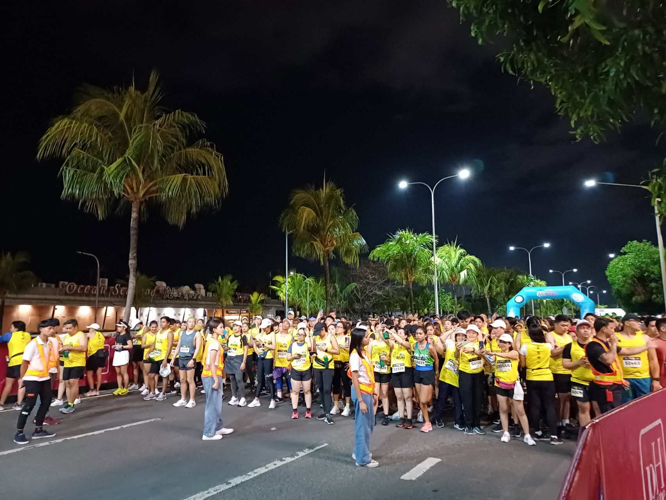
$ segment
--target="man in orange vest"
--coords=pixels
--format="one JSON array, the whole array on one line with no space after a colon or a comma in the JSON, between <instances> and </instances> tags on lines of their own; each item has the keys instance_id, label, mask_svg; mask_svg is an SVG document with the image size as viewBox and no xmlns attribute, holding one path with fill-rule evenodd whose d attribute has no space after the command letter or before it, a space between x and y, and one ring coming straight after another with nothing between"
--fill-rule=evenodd
<instances>
[{"instance_id":1,"label":"man in orange vest","mask_svg":"<svg viewBox=\"0 0 666 500\"><path fill-rule=\"evenodd\" d=\"M43 424L51 402L51 381L49 373L49 362L51 354L52 345L49 339L56 333L51 319L38 323L39 335L28 344L24 351L20 374L23 380L26 391L23 407L18 419L17 432L13 441L18 444L28 444L29 441L24 432L27 420L35 405L39 396L40 406L35 419L35 430L32 435L32 439L37 439L54 437L55 434L45 430Z\"/></svg>"}]
</instances>

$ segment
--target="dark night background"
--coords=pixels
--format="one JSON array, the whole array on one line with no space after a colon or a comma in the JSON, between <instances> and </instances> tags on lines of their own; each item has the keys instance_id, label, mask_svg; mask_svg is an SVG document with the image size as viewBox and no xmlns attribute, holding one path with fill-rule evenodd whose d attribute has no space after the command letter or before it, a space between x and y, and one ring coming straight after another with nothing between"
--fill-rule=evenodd
<instances>
[{"instance_id":1,"label":"dark night background","mask_svg":"<svg viewBox=\"0 0 666 500\"><path fill-rule=\"evenodd\" d=\"M2 8L5 98L0 117L4 150L1 172L5 210L0 222L1 250L30 252L33 271L45 281L94 282L94 262L74 253L79 249L99 255L104 275L113 280L127 276L129 217L113 217L101 222L60 199L59 164L35 162L36 146L50 119L67 111L78 86L85 82L100 86L129 85L134 77L142 89L152 68L161 72L166 107L196 112L209 124L207 135L224 155L231 190L220 211L191 220L181 232L154 215L139 230L139 271L176 285L209 282L220 274L232 273L245 291L267 286L270 272L284 272L284 241L276 221L293 188L322 181L324 174L342 187L361 218L360 230L372 248L400 227L430 232L430 198L424 186L401 191L395 186L401 178L432 183L468 164L476 168L469 181L450 180L439 186L436 198L437 230L440 241L455 239L488 265L528 268L525 252L508 252L509 244L530 247L549 240L553 247L533 252L535 274L555 285L562 279L547 270L579 267L577 278L603 282L608 252L617 252L630 238L656 240L650 204L640 191L609 187L584 190L582 180L609 172L617 182L638 183L658 164L657 134L646 125L635 125L600 145L572 142L567 121L556 116L550 92L503 73L494 58L499 46L481 47L469 36L469 28L443 0L339 2L90 0L63 2L4 2ZM305 272L320 272L318 267L295 258L293 267Z\"/></svg>"}]
</instances>

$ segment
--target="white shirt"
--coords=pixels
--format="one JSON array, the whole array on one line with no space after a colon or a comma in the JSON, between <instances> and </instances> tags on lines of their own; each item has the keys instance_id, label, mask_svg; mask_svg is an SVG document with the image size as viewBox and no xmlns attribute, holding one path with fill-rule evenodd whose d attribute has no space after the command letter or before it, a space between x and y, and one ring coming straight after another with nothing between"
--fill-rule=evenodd
<instances>
[{"instance_id":1,"label":"white shirt","mask_svg":"<svg viewBox=\"0 0 666 500\"><path fill-rule=\"evenodd\" d=\"M43 345L44 359L48 367L48 363L51 346L50 342L44 343L39 336L38 336L29 343L26 347L23 354L23 360L30 362L29 370L42 371L45 367L42 362L39 351L38 344ZM43 377L39 377L32 375L27 375L22 379L25 381L43 381L50 380L50 376Z\"/></svg>"},{"instance_id":2,"label":"white shirt","mask_svg":"<svg viewBox=\"0 0 666 500\"><path fill-rule=\"evenodd\" d=\"M205 365L211 366L210 365L211 355L211 351L219 351L220 349L220 344L218 340L211 337L208 341L207 346L206 356L206 360Z\"/></svg>"},{"instance_id":3,"label":"white shirt","mask_svg":"<svg viewBox=\"0 0 666 500\"><path fill-rule=\"evenodd\" d=\"M361 359L357 351L354 350L350 355L349 361L349 365L352 372L359 372L359 384L370 385L370 379L366 370L365 365L361 361Z\"/></svg>"}]
</instances>

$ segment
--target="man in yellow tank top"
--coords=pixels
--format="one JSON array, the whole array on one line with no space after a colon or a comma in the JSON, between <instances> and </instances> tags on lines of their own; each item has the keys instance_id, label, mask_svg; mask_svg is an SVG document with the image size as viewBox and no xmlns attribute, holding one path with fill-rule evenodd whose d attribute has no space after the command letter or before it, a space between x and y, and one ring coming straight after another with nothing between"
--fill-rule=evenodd
<instances>
[{"instance_id":1,"label":"man in yellow tank top","mask_svg":"<svg viewBox=\"0 0 666 500\"><path fill-rule=\"evenodd\" d=\"M620 360L625 380L629 381L629 389L623 393L623 404L638 397L649 394L650 390L657 390L661 388L659 380L660 376L660 370L655 348L649 348L648 350L636 355L629 356L620 354ZM616 334L619 348L644 347L650 339L641 329L641 318L634 314L626 314L623 319L623 331Z\"/></svg>"},{"instance_id":2,"label":"man in yellow tank top","mask_svg":"<svg viewBox=\"0 0 666 500\"><path fill-rule=\"evenodd\" d=\"M64 362L63 379L66 385L66 392L68 404L59 410L64 414L72 413L75 409L74 405L79 403L79 381L84 375L86 360L86 356L88 341L87 337L82 331L78 330L78 322L74 319L70 319L65 322L63 326L63 332L66 333L61 350L64 354L65 358ZM94 323L87 328L101 329L98 324Z\"/></svg>"},{"instance_id":3,"label":"man in yellow tank top","mask_svg":"<svg viewBox=\"0 0 666 500\"><path fill-rule=\"evenodd\" d=\"M13 408L14 410L21 411L25 390L20 376L20 371L22 360L22 356L25 348L31 340L30 334L26 332L26 324L22 321L13 321L9 332L0 336L0 343L7 343L8 347L7 368L5 386L0 397L0 410L2 410L6 400L14 386L14 382L18 380L18 390L17 401Z\"/></svg>"},{"instance_id":4,"label":"man in yellow tank top","mask_svg":"<svg viewBox=\"0 0 666 500\"><path fill-rule=\"evenodd\" d=\"M576 401L578 409L578 419L581 429L591 421L591 407L589 391L589 384L594 378L585 351L585 347L589 342L593 334L592 325L586 320L579 320L576 325L576 339L571 343L566 345L562 354L562 362L564 367L572 371L571 386L571 396Z\"/></svg>"},{"instance_id":5,"label":"man in yellow tank top","mask_svg":"<svg viewBox=\"0 0 666 500\"><path fill-rule=\"evenodd\" d=\"M572 342L573 339L569 333L571 322L568 316L560 314L554 318L554 330L547 335L548 340L552 342L553 348L551 352L550 367L553 377L558 398L558 406L557 410L558 422L558 432L565 430L572 433L576 430L570 424L570 404L571 382L571 371L563 366L562 361L562 354L565 347Z\"/></svg>"}]
</instances>

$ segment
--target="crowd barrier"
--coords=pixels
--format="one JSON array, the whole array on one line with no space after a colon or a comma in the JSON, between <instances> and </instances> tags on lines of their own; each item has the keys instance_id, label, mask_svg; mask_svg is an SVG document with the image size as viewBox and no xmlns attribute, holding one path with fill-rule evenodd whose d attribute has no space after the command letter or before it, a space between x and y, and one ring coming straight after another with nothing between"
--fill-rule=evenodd
<instances>
[{"instance_id":1,"label":"crowd barrier","mask_svg":"<svg viewBox=\"0 0 666 500\"><path fill-rule=\"evenodd\" d=\"M614 410L591 422L581 436L576 453L562 488L560 498L566 500L631 500L635 499L652 500L666 500L666 452L664 436L664 428L666 421L666 390L661 390L635 400Z\"/></svg>"}]
</instances>

